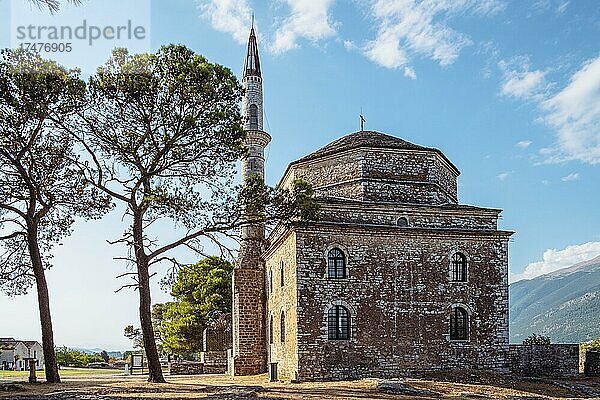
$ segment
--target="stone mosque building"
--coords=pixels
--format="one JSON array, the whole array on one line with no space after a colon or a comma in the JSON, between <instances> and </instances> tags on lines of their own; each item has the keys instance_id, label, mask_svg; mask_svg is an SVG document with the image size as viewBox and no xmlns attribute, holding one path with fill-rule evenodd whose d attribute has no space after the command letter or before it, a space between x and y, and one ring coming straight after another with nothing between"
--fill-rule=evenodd
<instances>
[{"instance_id":1,"label":"stone mosque building","mask_svg":"<svg viewBox=\"0 0 600 400\"><path fill-rule=\"evenodd\" d=\"M506 370L508 351L508 242L512 232L498 230L497 223L501 210L459 204L457 189L458 168L439 150L410 143L394 136L372 131L360 131L345 136L290 164L280 182L285 188L298 178L311 182L321 208L318 222L276 227L266 238L263 226L245 226L242 231L242 244L233 277L233 345L229 370L236 375L248 375L266 372L268 363L278 363L279 377L302 380L327 380L369 377L395 377L417 371L459 369ZM255 174L264 175L264 149L272 138L263 129L262 77L256 35L251 29L243 77L246 92L243 102L248 155L241 165L243 178Z\"/></svg>"}]
</instances>

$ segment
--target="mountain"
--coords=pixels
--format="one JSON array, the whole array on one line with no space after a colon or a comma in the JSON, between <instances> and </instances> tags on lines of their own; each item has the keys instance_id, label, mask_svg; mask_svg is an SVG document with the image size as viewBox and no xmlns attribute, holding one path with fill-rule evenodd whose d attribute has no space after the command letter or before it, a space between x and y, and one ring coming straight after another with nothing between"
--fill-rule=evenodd
<instances>
[{"instance_id":1,"label":"mountain","mask_svg":"<svg viewBox=\"0 0 600 400\"><path fill-rule=\"evenodd\" d=\"M100 354L103 350L104 349L96 348L89 349L87 348L71 348L69 349L73 350L88 354ZM106 353L110 356L108 357L122 358L123 354L121 351L109 351Z\"/></svg>"},{"instance_id":2,"label":"mountain","mask_svg":"<svg viewBox=\"0 0 600 400\"><path fill-rule=\"evenodd\" d=\"M579 263L530 280L524 280L513 283L509 288L509 308L510 343L521 343L523 339L534 333L546 335L550 337L553 343L578 343L600 337L600 256L591 260Z\"/></svg>"}]
</instances>

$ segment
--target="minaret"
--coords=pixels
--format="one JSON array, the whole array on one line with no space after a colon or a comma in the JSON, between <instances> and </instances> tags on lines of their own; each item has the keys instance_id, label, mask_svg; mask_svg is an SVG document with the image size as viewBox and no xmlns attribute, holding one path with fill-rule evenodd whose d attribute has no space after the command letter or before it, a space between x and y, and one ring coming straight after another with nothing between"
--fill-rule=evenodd
<instances>
[{"instance_id":1,"label":"minaret","mask_svg":"<svg viewBox=\"0 0 600 400\"><path fill-rule=\"evenodd\" d=\"M265 265L261 255L264 249L265 232L264 224L252 223L242 227L242 241L233 275L233 356L231 372L235 375L252 375L266 372L267 354L266 321ZM241 164L241 172L243 183L247 178L257 175L264 179L264 151L271 139L270 135L263 131L263 101L261 68L256 36L253 25L250 34L242 82L245 92L242 103L242 108L246 138L247 155ZM247 218L253 217L247 214Z\"/></svg>"}]
</instances>

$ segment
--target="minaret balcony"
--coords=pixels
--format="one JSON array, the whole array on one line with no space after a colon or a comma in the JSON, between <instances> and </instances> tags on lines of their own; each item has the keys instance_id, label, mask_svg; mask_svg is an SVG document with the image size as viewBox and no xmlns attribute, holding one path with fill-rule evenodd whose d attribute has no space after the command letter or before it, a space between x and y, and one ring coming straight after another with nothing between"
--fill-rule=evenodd
<instances>
[{"instance_id":1,"label":"minaret balcony","mask_svg":"<svg viewBox=\"0 0 600 400\"><path fill-rule=\"evenodd\" d=\"M247 146L259 146L263 148L267 146L270 142L272 138L268 133L262 130L246 130L246 137L244 143Z\"/></svg>"}]
</instances>

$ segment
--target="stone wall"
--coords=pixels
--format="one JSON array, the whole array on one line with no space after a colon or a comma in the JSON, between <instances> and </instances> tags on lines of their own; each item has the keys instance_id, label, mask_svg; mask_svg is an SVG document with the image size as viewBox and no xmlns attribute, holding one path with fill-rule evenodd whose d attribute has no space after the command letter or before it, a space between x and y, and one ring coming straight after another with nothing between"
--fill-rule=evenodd
<instances>
[{"instance_id":1,"label":"stone wall","mask_svg":"<svg viewBox=\"0 0 600 400\"><path fill-rule=\"evenodd\" d=\"M263 101L262 78L255 76L248 76L243 78L242 82L245 92L245 94L242 99L242 107L244 118L244 130L251 130L250 122L248 118L251 105L256 105L258 109L258 130L263 130Z\"/></svg>"},{"instance_id":2,"label":"stone wall","mask_svg":"<svg viewBox=\"0 0 600 400\"><path fill-rule=\"evenodd\" d=\"M233 274L233 289L234 293L233 306L233 374L238 375L252 375L266 372L266 360L267 354L265 333L266 329L265 324L264 282L265 278L264 265L257 268L235 268Z\"/></svg>"},{"instance_id":3,"label":"stone wall","mask_svg":"<svg viewBox=\"0 0 600 400\"><path fill-rule=\"evenodd\" d=\"M579 376L579 344L559 344L537 345L521 345L509 345L509 352L510 372L516 375L527 376Z\"/></svg>"},{"instance_id":4,"label":"stone wall","mask_svg":"<svg viewBox=\"0 0 600 400\"><path fill-rule=\"evenodd\" d=\"M227 351L207 351L201 352L201 361L204 365L204 373L211 374L225 374L227 370L227 364L228 360Z\"/></svg>"},{"instance_id":5,"label":"stone wall","mask_svg":"<svg viewBox=\"0 0 600 400\"><path fill-rule=\"evenodd\" d=\"M346 151L307 162L292 164L283 182L283 186L289 185L292 179L302 178L312 184L318 197L333 197L367 201L375 201L438 205L457 202L457 174L437 152L394 149L361 148Z\"/></svg>"},{"instance_id":6,"label":"stone wall","mask_svg":"<svg viewBox=\"0 0 600 400\"><path fill-rule=\"evenodd\" d=\"M600 351L586 351L585 356L584 368L584 372L586 376L600 376Z\"/></svg>"},{"instance_id":7,"label":"stone wall","mask_svg":"<svg viewBox=\"0 0 600 400\"><path fill-rule=\"evenodd\" d=\"M200 362L182 361L177 362L172 362L170 365L170 375L198 375L204 373L204 364Z\"/></svg>"},{"instance_id":8,"label":"stone wall","mask_svg":"<svg viewBox=\"0 0 600 400\"><path fill-rule=\"evenodd\" d=\"M302 380L351 379L372 376L388 377L399 376L415 371L473 368L505 371L507 367L508 337L508 233L457 232L433 230L415 230L339 225L312 224L296 230L298 295L298 377ZM351 313L351 339L332 341L327 336L327 310L334 304L342 304ZM452 304L464 306L469 312L469 338L465 341L451 341L449 337L449 315ZM331 279L326 276L326 250L334 246L342 249L347 257L348 279ZM468 258L468 282L449 282L450 256L456 251L462 251Z\"/></svg>"},{"instance_id":9,"label":"stone wall","mask_svg":"<svg viewBox=\"0 0 600 400\"><path fill-rule=\"evenodd\" d=\"M297 308L296 275L296 247L295 234L291 233L287 236L281 238L281 242L275 251L266 254L266 264L268 279L266 286L268 295L267 306L268 311L267 318L267 337L269 353L269 362L278 362L278 373L281 378L293 378L298 366ZM283 312L285 319L285 341L281 342L281 316ZM281 285L281 266L282 262L284 275L283 285Z\"/></svg>"},{"instance_id":10,"label":"stone wall","mask_svg":"<svg viewBox=\"0 0 600 400\"><path fill-rule=\"evenodd\" d=\"M371 204L367 206L357 203L338 201L331 199L326 202L322 202L319 217L320 221L343 222L355 224L382 225L395 227L399 217L403 216L409 220L409 227L416 228L434 228L470 230L496 230L499 210L482 209L465 206L438 207L379 204Z\"/></svg>"}]
</instances>

